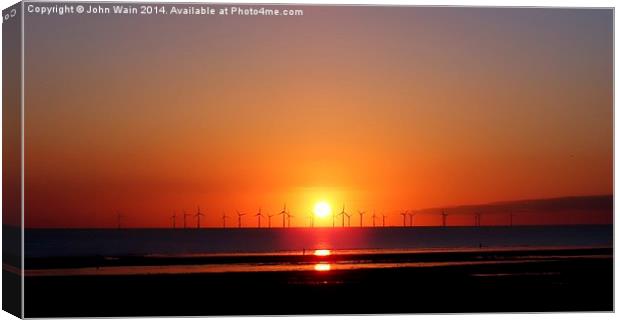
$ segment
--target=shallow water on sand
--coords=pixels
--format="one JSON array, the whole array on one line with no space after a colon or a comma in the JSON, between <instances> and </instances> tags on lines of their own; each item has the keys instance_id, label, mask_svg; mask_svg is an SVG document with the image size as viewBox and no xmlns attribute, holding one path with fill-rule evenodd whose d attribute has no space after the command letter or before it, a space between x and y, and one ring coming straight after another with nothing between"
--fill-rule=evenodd
<instances>
[{"instance_id":1,"label":"shallow water on sand","mask_svg":"<svg viewBox=\"0 0 620 320\"><path fill-rule=\"evenodd\" d=\"M550 248L527 249L527 255L502 255L511 251L519 251L519 248L511 248L500 252L495 252L490 256L475 256L476 252L483 254L489 250L445 250L441 252L450 253L469 252L474 253L469 260L411 262L402 257L415 256L417 251L389 251L383 252L375 250L369 251L349 251L339 252L323 249L310 252L310 259L305 261L284 261L268 263L235 263L148 265L132 265L68 268L28 269L24 272L26 276L96 276L182 274L245 272L286 272L305 271L322 273L324 272L369 269L408 268L424 268L458 266L494 265L546 262L573 259L612 259L610 254L592 254L586 255L564 254L545 254L551 250L558 250ZM376 254L387 255L399 255L392 262L387 259L373 260ZM290 256L290 254L278 255L282 257Z\"/></svg>"}]
</instances>

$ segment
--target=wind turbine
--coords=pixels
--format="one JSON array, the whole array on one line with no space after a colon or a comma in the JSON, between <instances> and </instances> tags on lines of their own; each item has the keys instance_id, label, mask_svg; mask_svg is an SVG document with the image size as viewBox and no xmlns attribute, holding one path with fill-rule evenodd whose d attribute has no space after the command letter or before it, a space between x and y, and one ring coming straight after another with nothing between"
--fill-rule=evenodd
<instances>
[{"instance_id":1,"label":"wind turbine","mask_svg":"<svg viewBox=\"0 0 620 320\"><path fill-rule=\"evenodd\" d=\"M259 207L258 213L254 216L256 216L258 220L258 228L261 228L261 217L265 217L264 216L262 213L262 208Z\"/></svg>"},{"instance_id":2,"label":"wind turbine","mask_svg":"<svg viewBox=\"0 0 620 320\"><path fill-rule=\"evenodd\" d=\"M271 218L275 215L273 214L268 214L268 227L271 228Z\"/></svg>"},{"instance_id":3,"label":"wind turbine","mask_svg":"<svg viewBox=\"0 0 620 320\"><path fill-rule=\"evenodd\" d=\"M314 213L312 212L311 211L309 215L310 223L310 228L314 228Z\"/></svg>"},{"instance_id":4,"label":"wind turbine","mask_svg":"<svg viewBox=\"0 0 620 320\"><path fill-rule=\"evenodd\" d=\"M408 211L404 211L400 213L402 215L403 219L403 227L406 227L406 218L408 214Z\"/></svg>"},{"instance_id":5,"label":"wind turbine","mask_svg":"<svg viewBox=\"0 0 620 320\"><path fill-rule=\"evenodd\" d=\"M386 215L382 213L382 226L384 227L386 226L385 222L387 215Z\"/></svg>"},{"instance_id":6,"label":"wind turbine","mask_svg":"<svg viewBox=\"0 0 620 320\"><path fill-rule=\"evenodd\" d=\"M411 213L408 213L410 220L410 225L412 228L415 224L415 217L417 213L413 212L409 212Z\"/></svg>"},{"instance_id":7,"label":"wind turbine","mask_svg":"<svg viewBox=\"0 0 620 320\"><path fill-rule=\"evenodd\" d=\"M372 222L373 228L376 227L376 222L375 224L376 217L375 210L373 210L372 218Z\"/></svg>"},{"instance_id":8,"label":"wind turbine","mask_svg":"<svg viewBox=\"0 0 620 320\"><path fill-rule=\"evenodd\" d=\"M176 211L173 211L173 215L171 216L172 224L172 228L175 229L176 229Z\"/></svg>"},{"instance_id":9,"label":"wind turbine","mask_svg":"<svg viewBox=\"0 0 620 320\"><path fill-rule=\"evenodd\" d=\"M446 211L447 210L442 210L441 214L442 218L442 226L445 227L446 227L447 221L448 212L447 214Z\"/></svg>"},{"instance_id":10,"label":"wind turbine","mask_svg":"<svg viewBox=\"0 0 620 320\"><path fill-rule=\"evenodd\" d=\"M285 213L287 214L285 214L287 218L287 227L290 228L290 224L291 218L295 217L288 212Z\"/></svg>"},{"instance_id":11,"label":"wind turbine","mask_svg":"<svg viewBox=\"0 0 620 320\"><path fill-rule=\"evenodd\" d=\"M185 210L183 210L183 227L184 229L187 228L187 217L190 216L191 216L191 214L187 214Z\"/></svg>"},{"instance_id":12,"label":"wind turbine","mask_svg":"<svg viewBox=\"0 0 620 320\"><path fill-rule=\"evenodd\" d=\"M337 215L342 216L342 227L346 226L345 225L345 216L349 216L345 211L345 206L343 202L343 207L341 212Z\"/></svg>"},{"instance_id":13,"label":"wind turbine","mask_svg":"<svg viewBox=\"0 0 620 320\"><path fill-rule=\"evenodd\" d=\"M230 217L229 216L228 217L224 211L222 214L223 228L226 228L226 219Z\"/></svg>"},{"instance_id":14,"label":"wind turbine","mask_svg":"<svg viewBox=\"0 0 620 320\"><path fill-rule=\"evenodd\" d=\"M237 209L236 211L238 218L238 228L241 228L242 224L242 216L246 215L246 213L240 213Z\"/></svg>"},{"instance_id":15,"label":"wind turbine","mask_svg":"<svg viewBox=\"0 0 620 320\"><path fill-rule=\"evenodd\" d=\"M205 215L200 212L200 206L198 206L196 215L195 216L197 219L197 228L200 229L200 226L201 216L203 216Z\"/></svg>"},{"instance_id":16,"label":"wind turbine","mask_svg":"<svg viewBox=\"0 0 620 320\"><path fill-rule=\"evenodd\" d=\"M475 215L475 225L478 227L482 226L481 225L481 214L480 212L476 212Z\"/></svg>"},{"instance_id":17,"label":"wind turbine","mask_svg":"<svg viewBox=\"0 0 620 320\"><path fill-rule=\"evenodd\" d=\"M282 215L282 227L285 228L286 226L286 217L288 214L288 212L286 210L286 202L283 207L283 210L277 215Z\"/></svg>"},{"instance_id":18,"label":"wind turbine","mask_svg":"<svg viewBox=\"0 0 620 320\"><path fill-rule=\"evenodd\" d=\"M367 212L363 211L358 211L358 213L360 217L360 227L363 227L363 215Z\"/></svg>"}]
</instances>

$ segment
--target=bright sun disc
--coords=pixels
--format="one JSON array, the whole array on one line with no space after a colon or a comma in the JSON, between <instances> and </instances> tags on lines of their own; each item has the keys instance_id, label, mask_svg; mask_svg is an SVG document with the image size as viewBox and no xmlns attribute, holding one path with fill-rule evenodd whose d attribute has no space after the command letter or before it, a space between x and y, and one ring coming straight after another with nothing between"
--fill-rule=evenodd
<instances>
[{"instance_id":1,"label":"bright sun disc","mask_svg":"<svg viewBox=\"0 0 620 320\"><path fill-rule=\"evenodd\" d=\"M327 249L318 249L314 251L314 255L317 256L327 256L331 255L331 250Z\"/></svg>"},{"instance_id":2,"label":"bright sun disc","mask_svg":"<svg viewBox=\"0 0 620 320\"><path fill-rule=\"evenodd\" d=\"M314 211L315 215L319 217L324 217L328 216L331 212L331 208L329 204L325 202L322 201L315 204Z\"/></svg>"}]
</instances>

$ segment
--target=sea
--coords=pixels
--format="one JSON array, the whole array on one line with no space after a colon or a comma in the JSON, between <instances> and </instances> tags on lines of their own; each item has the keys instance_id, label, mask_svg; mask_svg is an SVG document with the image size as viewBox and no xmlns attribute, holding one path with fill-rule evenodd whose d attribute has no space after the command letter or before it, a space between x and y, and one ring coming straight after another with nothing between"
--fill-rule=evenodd
<instances>
[{"instance_id":1,"label":"sea","mask_svg":"<svg viewBox=\"0 0 620 320\"><path fill-rule=\"evenodd\" d=\"M349 250L434 250L468 248L499 248L574 247L613 247L613 225L572 225L570 226L458 227L398 227L298 228L240 228L166 229L26 229L24 237L24 253L26 258L107 256L147 256L152 255L185 256L208 254L259 254L264 253L293 254L310 250L326 249L338 251Z\"/></svg>"}]
</instances>

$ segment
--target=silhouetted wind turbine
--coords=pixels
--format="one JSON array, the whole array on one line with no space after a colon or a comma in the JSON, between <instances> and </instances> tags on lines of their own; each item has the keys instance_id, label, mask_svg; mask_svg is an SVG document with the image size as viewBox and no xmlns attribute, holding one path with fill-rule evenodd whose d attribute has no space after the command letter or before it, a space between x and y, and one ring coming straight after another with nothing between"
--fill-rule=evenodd
<instances>
[{"instance_id":1,"label":"silhouetted wind turbine","mask_svg":"<svg viewBox=\"0 0 620 320\"><path fill-rule=\"evenodd\" d=\"M408 214L410 219L410 227L413 227L415 224L415 217L417 213L413 212L409 212Z\"/></svg>"},{"instance_id":2,"label":"silhouetted wind turbine","mask_svg":"<svg viewBox=\"0 0 620 320\"><path fill-rule=\"evenodd\" d=\"M258 228L261 228L261 217L265 217L264 216L262 213L262 208L259 207L259 211L258 212L255 216L257 217L258 221Z\"/></svg>"},{"instance_id":3,"label":"silhouetted wind turbine","mask_svg":"<svg viewBox=\"0 0 620 320\"><path fill-rule=\"evenodd\" d=\"M403 227L406 227L406 218L408 214L408 212L406 211L404 211L400 213L402 215L403 219Z\"/></svg>"},{"instance_id":4,"label":"silhouetted wind turbine","mask_svg":"<svg viewBox=\"0 0 620 320\"><path fill-rule=\"evenodd\" d=\"M342 210L338 215L342 216L342 227L346 226L345 225L345 216L349 217L348 216L348 215L345 211L345 205L343 204Z\"/></svg>"},{"instance_id":5,"label":"silhouetted wind turbine","mask_svg":"<svg viewBox=\"0 0 620 320\"><path fill-rule=\"evenodd\" d=\"M382 226L385 227L386 225L385 221L387 216L388 215L386 215L382 213Z\"/></svg>"},{"instance_id":6,"label":"silhouetted wind turbine","mask_svg":"<svg viewBox=\"0 0 620 320\"><path fill-rule=\"evenodd\" d=\"M271 218L275 215L271 214L268 214L268 227L271 228Z\"/></svg>"},{"instance_id":7,"label":"silhouetted wind turbine","mask_svg":"<svg viewBox=\"0 0 620 320\"><path fill-rule=\"evenodd\" d=\"M287 227L290 228L290 226L291 218L295 217L288 212L285 213L287 214L285 214L287 218Z\"/></svg>"},{"instance_id":8,"label":"silhouetted wind turbine","mask_svg":"<svg viewBox=\"0 0 620 320\"><path fill-rule=\"evenodd\" d=\"M199 230L200 226L201 216L204 216L204 214L202 214L200 210L200 206L198 206L196 215L195 216L197 219L197 227Z\"/></svg>"},{"instance_id":9,"label":"silhouetted wind turbine","mask_svg":"<svg viewBox=\"0 0 620 320\"><path fill-rule=\"evenodd\" d=\"M372 219L372 223L373 227L376 227L376 222L375 224L376 217L375 210L373 210Z\"/></svg>"},{"instance_id":10,"label":"silhouetted wind turbine","mask_svg":"<svg viewBox=\"0 0 620 320\"><path fill-rule=\"evenodd\" d=\"M442 218L442 223L443 227L446 227L447 222L447 218L448 214L445 210L442 210L441 214Z\"/></svg>"},{"instance_id":11,"label":"silhouetted wind turbine","mask_svg":"<svg viewBox=\"0 0 620 320\"><path fill-rule=\"evenodd\" d=\"M310 228L313 228L314 226L314 213L310 212L309 216L310 220Z\"/></svg>"},{"instance_id":12,"label":"silhouetted wind turbine","mask_svg":"<svg viewBox=\"0 0 620 320\"><path fill-rule=\"evenodd\" d=\"M172 228L175 229L176 229L176 213L177 212L173 211L173 215L171 216L172 224Z\"/></svg>"},{"instance_id":13,"label":"silhouetted wind turbine","mask_svg":"<svg viewBox=\"0 0 620 320\"><path fill-rule=\"evenodd\" d=\"M360 227L363 227L363 215L367 212L363 211L358 211L358 213L360 217Z\"/></svg>"},{"instance_id":14,"label":"silhouetted wind turbine","mask_svg":"<svg viewBox=\"0 0 620 320\"><path fill-rule=\"evenodd\" d=\"M283 210L277 215L282 215L282 227L285 228L286 226L286 217L288 213L287 214L286 207L286 202L283 207Z\"/></svg>"},{"instance_id":15,"label":"silhouetted wind turbine","mask_svg":"<svg viewBox=\"0 0 620 320\"><path fill-rule=\"evenodd\" d=\"M242 216L246 215L246 213L240 213L237 209L236 211L238 218L238 228L241 228L242 224Z\"/></svg>"},{"instance_id":16,"label":"silhouetted wind turbine","mask_svg":"<svg viewBox=\"0 0 620 320\"><path fill-rule=\"evenodd\" d=\"M190 216L191 216L191 214L187 214L185 210L183 210L183 225L184 229L187 228L187 217Z\"/></svg>"},{"instance_id":17,"label":"silhouetted wind turbine","mask_svg":"<svg viewBox=\"0 0 620 320\"><path fill-rule=\"evenodd\" d=\"M228 217L224 211L222 214L223 228L226 228L226 219L230 217L229 216Z\"/></svg>"},{"instance_id":18,"label":"silhouetted wind turbine","mask_svg":"<svg viewBox=\"0 0 620 320\"><path fill-rule=\"evenodd\" d=\"M481 225L481 214L480 212L476 212L475 215L475 225L478 227L482 226Z\"/></svg>"}]
</instances>

